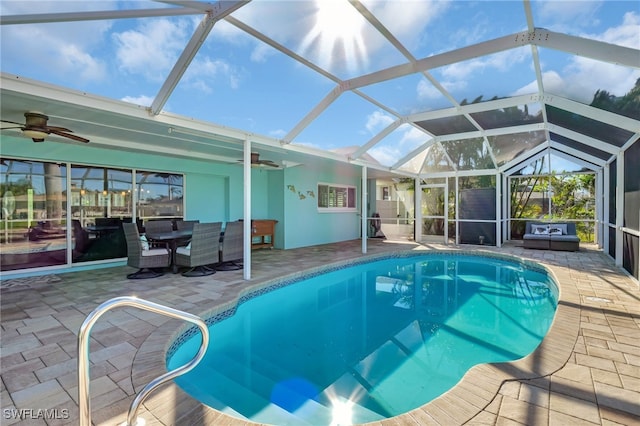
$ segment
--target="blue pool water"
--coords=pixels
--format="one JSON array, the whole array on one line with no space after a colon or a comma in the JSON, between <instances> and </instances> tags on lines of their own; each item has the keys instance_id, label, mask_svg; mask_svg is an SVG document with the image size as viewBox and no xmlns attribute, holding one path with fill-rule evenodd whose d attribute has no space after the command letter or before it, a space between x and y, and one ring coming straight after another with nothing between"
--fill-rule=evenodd
<instances>
[{"instance_id":1,"label":"blue pool water","mask_svg":"<svg viewBox=\"0 0 640 426\"><path fill-rule=\"evenodd\" d=\"M542 269L530 269L518 262L468 255L434 254L393 257L339 269L242 299L237 309L218 316L210 327L211 340L207 355L200 365L175 381L190 395L208 405L234 416L268 424L315 425L364 423L398 415L425 404L453 387L472 366L482 363L509 361L524 357L536 348L548 330L555 312L558 291L556 286ZM197 351L201 340L199 334L189 338L187 333L168 351L168 368L175 368L191 359Z\"/></svg>"}]
</instances>

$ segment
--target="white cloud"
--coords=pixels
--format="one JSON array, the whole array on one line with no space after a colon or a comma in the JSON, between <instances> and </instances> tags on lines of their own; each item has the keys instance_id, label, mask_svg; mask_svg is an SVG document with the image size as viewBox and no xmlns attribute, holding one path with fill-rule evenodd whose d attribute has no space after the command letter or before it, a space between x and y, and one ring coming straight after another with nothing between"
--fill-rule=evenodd
<instances>
[{"instance_id":1,"label":"white cloud","mask_svg":"<svg viewBox=\"0 0 640 426\"><path fill-rule=\"evenodd\" d=\"M605 90L614 95L619 96L626 94L640 77L640 70L620 66L575 55L562 69L553 69L549 63L543 64L543 83L545 92L556 94L588 104L592 101L596 90ZM640 31L640 13L626 13L620 26L609 28L601 34L589 35L585 37L619 45L637 48ZM537 92L537 82L532 82L516 91L515 94L521 94Z\"/></svg>"},{"instance_id":2,"label":"white cloud","mask_svg":"<svg viewBox=\"0 0 640 426\"><path fill-rule=\"evenodd\" d=\"M624 15L622 24L620 26L607 29L602 35L588 36L605 42L638 49L640 36L640 14L635 12L628 12Z\"/></svg>"},{"instance_id":3,"label":"white cloud","mask_svg":"<svg viewBox=\"0 0 640 426\"><path fill-rule=\"evenodd\" d=\"M369 134L375 134L379 132L391 124L394 120L392 117L386 114L382 110L377 110L367 116L365 127Z\"/></svg>"},{"instance_id":4,"label":"white cloud","mask_svg":"<svg viewBox=\"0 0 640 426\"><path fill-rule=\"evenodd\" d=\"M222 60L215 60L208 57L194 60L188 69L184 76L184 81L188 86L205 93L213 93L213 87L212 83L220 79L226 79L229 87L233 89L238 88L241 77L241 73L228 63Z\"/></svg>"},{"instance_id":5,"label":"white cloud","mask_svg":"<svg viewBox=\"0 0 640 426\"><path fill-rule=\"evenodd\" d=\"M65 45L60 47L60 62L65 70L76 70L76 77L86 81L100 81L106 78L106 68L104 62L86 52L82 51L80 47L76 45Z\"/></svg>"},{"instance_id":6,"label":"white cloud","mask_svg":"<svg viewBox=\"0 0 640 426\"><path fill-rule=\"evenodd\" d=\"M582 1L578 3L574 1L536 1L534 11L537 12L533 23L539 26L544 22L544 27L556 31L562 32L577 33L576 28L585 28L599 23L600 19L598 13L603 2L601 1Z\"/></svg>"},{"instance_id":7,"label":"white cloud","mask_svg":"<svg viewBox=\"0 0 640 426\"><path fill-rule=\"evenodd\" d=\"M440 91L434 87L431 83L424 79L421 79L417 86L417 94L419 99L439 99L442 95Z\"/></svg>"},{"instance_id":8,"label":"white cloud","mask_svg":"<svg viewBox=\"0 0 640 426\"><path fill-rule=\"evenodd\" d=\"M278 130L273 130L269 132L269 136L270 136L276 139L280 139L284 137L287 133L284 129L276 129Z\"/></svg>"},{"instance_id":9,"label":"white cloud","mask_svg":"<svg viewBox=\"0 0 640 426\"><path fill-rule=\"evenodd\" d=\"M73 81L100 81L106 79L106 61L101 57L105 34L112 27L113 21L93 21L86 22L39 24L15 25L3 26L0 39L3 65L4 70L8 63L16 70L26 67L43 66L52 80L59 79L64 82ZM5 15L15 15L35 13L43 14L70 11L80 12L103 7L112 7L113 2L106 1L102 4L98 2L42 2L10 1L0 3L0 14Z\"/></svg>"},{"instance_id":10,"label":"white cloud","mask_svg":"<svg viewBox=\"0 0 640 426\"><path fill-rule=\"evenodd\" d=\"M154 98L149 96L143 95L141 95L136 97L132 96L127 96L120 99L123 101L142 106L150 106L153 102Z\"/></svg>"},{"instance_id":11,"label":"white cloud","mask_svg":"<svg viewBox=\"0 0 640 426\"><path fill-rule=\"evenodd\" d=\"M132 74L142 75L146 78L153 81L161 81L165 78L188 41L190 23L188 19L173 21L166 19L160 19L151 21L144 21L135 29L113 34L114 41L116 45L116 55L120 69Z\"/></svg>"}]
</instances>

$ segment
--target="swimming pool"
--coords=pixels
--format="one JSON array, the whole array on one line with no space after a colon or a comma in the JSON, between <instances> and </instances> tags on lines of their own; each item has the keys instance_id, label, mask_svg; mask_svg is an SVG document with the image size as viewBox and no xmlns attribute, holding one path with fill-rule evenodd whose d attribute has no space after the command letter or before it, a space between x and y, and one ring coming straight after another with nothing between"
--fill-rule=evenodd
<instances>
[{"instance_id":1,"label":"swimming pool","mask_svg":"<svg viewBox=\"0 0 640 426\"><path fill-rule=\"evenodd\" d=\"M301 280L289 280L276 283L242 297L237 307L218 314L210 319L211 343L204 361L191 372L175 381L190 395L208 405L233 416L269 424L342 424L370 422L398 415L425 404L453 387L472 366L480 363L510 361L524 357L536 348L546 333L553 319L558 293L557 287L543 268L530 267L516 260L449 253L429 253L392 256L314 274ZM197 350L201 339L191 330L180 337L170 348L167 358L168 368L174 368L190 359Z\"/></svg>"}]
</instances>

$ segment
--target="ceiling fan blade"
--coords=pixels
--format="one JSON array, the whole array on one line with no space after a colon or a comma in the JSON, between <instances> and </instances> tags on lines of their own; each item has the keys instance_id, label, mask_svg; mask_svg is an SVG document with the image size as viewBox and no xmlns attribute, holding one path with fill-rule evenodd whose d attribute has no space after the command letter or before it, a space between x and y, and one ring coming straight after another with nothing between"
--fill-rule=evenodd
<instances>
[{"instance_id":1,"label":"ceiling fan blade","mask_svg":"<svg viewBox=\"0 0 640 426\"><path fill-rule=\"evenodd\" d=\"M21 123L8 120L0 120L0 122L2 122L14 124L22 126L24 126L24 123Z\"/></svg>"},{"instance_id":2,"label":"ceiling fan blade","mask_svg":"<svg viewBox=\"0 0 640 426\"><path fill-rule=\"evenodd\" d=\"M50 132L57 135L75 140L81 142L87 143L91 141L90 140L85 138L62 131L56 130L60 128L53 127L49 127Z\"/></svg>"},{"instance_id":3,"label":"ceiling fan blade","mask_svg":"<svg viewBox=\"0 0 640 426\"><path fill-rule=\"evenodd\" d=\"M0 130L13 129L22 129L22 126L13 126L11 127L4 127L0 128ZM20 123L15 123L18 124Z\"/></svg>"},{"instance_id":4,"label":"ceiling fan blade","mask_svg":"<svg viewBox=\"0 0 640 426\"><path fill-rule=\"evenodd\" d=\"M73 133L73 131L69 129L61 127L53 126L47 126L48 129L52 132L58 132Z\"/></svg>"},{"instance_id":5,"label":"ceiling fan blade","mask_svg":"<svg viewBox=\"0 0 640 426\"><path fill-rule=\"evenodd\" d=\"M258 161L258 164L262 164L268 166L278 168L279 166L278 164L272 161L268 160L262 160Z\"/></svg>"}]
</instances>

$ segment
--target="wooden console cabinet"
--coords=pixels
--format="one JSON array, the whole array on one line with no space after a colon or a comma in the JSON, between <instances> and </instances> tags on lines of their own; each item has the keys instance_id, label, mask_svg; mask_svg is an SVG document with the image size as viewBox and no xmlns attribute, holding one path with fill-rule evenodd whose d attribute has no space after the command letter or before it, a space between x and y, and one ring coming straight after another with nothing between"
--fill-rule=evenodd
<instances>
[{"instance_id":1,"label":"wooden console cabinet","mask_svg":"<svg viewBox=\"0 0 640 426\"><path fill-rule=\"evenodd\" d=\"M267 248L273 248L275 233L275 226L278 221L276 220L252 220L252 249Z\"/></svg>"}]
</instances>

